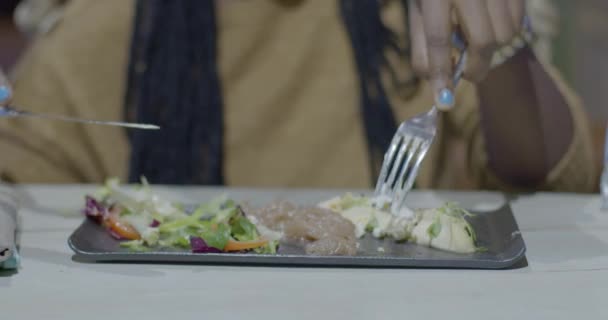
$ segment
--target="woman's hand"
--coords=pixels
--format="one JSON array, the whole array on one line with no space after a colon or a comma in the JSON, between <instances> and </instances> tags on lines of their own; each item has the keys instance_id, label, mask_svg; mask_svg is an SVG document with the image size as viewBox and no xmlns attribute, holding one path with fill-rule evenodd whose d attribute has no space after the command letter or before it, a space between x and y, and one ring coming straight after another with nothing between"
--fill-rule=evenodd
<instances>
[{"instance_id":1,"label":"woman's hand","mask_svg":"<svg viewBox=\"0 0 608 320\"><path fill-rule=\"evenodd\" d=\"M453 86L451 81L454 67L451 38L456 25L462 32L467 43L468 55L463 77L473 82L481 82L490 70L493 55L498 47L508 44L520 33L525 13L525 0L413 0L409 2L410 25L413 66L418 74L430 80L435 92L435 101L438 108L443 110L450 109L454 104Z\"/></svg>"},{"instance_id":2,"label":"woman's hand","mask_svg":"<svg viewBox=\"0 0 608 320\"><path fill-rule=\"evenodd\" d=\"M10 100L12 96L12 90L7 78L3 72L1 68L0 71L0 107L6 105Z\"/></svg>"}]
</instances>

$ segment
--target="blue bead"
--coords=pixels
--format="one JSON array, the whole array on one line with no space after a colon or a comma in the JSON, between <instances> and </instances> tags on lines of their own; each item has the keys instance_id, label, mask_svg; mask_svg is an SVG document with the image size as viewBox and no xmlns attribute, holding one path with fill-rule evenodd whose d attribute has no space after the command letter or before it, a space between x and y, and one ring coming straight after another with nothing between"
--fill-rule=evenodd
<instances>
[{"instance_id":1,"label":"blue bead","mask_svg":"<svg viewBox=\"0 0 608 320\"><path fill-rule=\"evenodd\" d=\"M455 101L454 96L451 90L447 89L442 89L439 94L439 102L444 105L449 106L453 106Z\"/></svg>"},{"instance_id":2,"label":"blue bead","mask_svg":"<svg viewBox=\"0 0 608 320\"><path fill-rule=\"evenodd\" d=\"M11 92L9 88L5 86L0 86L0 102L3 102L7 100L11 97Z\"/></svg>"}]
</instances>

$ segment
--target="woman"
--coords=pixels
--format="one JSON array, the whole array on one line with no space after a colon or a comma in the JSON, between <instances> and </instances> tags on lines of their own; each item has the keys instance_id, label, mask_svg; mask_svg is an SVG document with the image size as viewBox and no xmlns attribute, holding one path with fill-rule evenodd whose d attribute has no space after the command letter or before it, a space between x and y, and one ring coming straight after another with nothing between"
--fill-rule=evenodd
<instances>
[{"instance_id":1,"label":"woman","mask_svg":"<svg viewBox=\"0 0 608 320\"><path fill-rule=\"evenodd\" d=\"M421 170L417 186L427 188L539 189L588 191L593 187L592 154L586 120L580 104L551 67L541 64L529 47L517 51L514 56L490 71L493 52L507 44L520 32L524 1L478 0L449 0L402 1L350 0L322 1L304 0L192 1L142 0L138 2L119 0L68 0L61 20L37 39L15 73L15 103L37 111L59 112L89 118L134 120L159 123L164 129L159 132L128 132L97 127L13 120L3 123L1 145L4 177L23 182L97 182L110 175L134 180L142 173L155 183L221 184L255 186L370 187L397 123L426 110L435 102L444 109L454 108L440 116L438 137ZM452 70L449 43L454 16L470 45L464 82L456 89L456 99L445 99Z\"/></svg>"}]
</instances>

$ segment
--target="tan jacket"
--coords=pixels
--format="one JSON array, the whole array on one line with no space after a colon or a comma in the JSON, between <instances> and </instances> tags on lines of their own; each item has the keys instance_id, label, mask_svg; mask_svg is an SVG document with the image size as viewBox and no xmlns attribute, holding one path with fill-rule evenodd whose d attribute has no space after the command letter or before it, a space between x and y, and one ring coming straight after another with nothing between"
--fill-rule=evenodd
<instances>
[{"instance_id":1,"label":"tan jacket","mask_svg":"<svg viewBox=\"0 0 608 320\"><path fill-rule=\"evenodd\" d=\"M302 187L369 187L374 178L370 173L359 106L357 84L350 45L338 15L337 1L311 0L290 6L278 0L251 0L247 1L223 1L219 8L220 69L225 105L226 181L233 186ZM133 12L133 0L73 0L66 9L64 18L54 30L36 41L15 71L16 104L33 110L67 114L94 119L121 119L128 51ZM21 182L99 182L109 176L126 177L130 146L123 129L60 123L11 119L0 122L0 169L4 177ZM488 170L479 120L477 96L473 85L465 83L458 89L458 108L440 119L440 133L419 175L418 186L425 188L481 188L485 189L508 188ZM566 87L552 68L547 67L568 98L575 121L575 134L569 151L548 177L543 189L585 191L593 188L592 150L584 112L575 95ZM432 103L430 88L423 84L413 97L400 96L398 92L389 92L399 122L428 109ZM398 25L400 11L388 9L385 19ZM401 69L408 73L406 64Z\"/></svg>"}]
</instances>

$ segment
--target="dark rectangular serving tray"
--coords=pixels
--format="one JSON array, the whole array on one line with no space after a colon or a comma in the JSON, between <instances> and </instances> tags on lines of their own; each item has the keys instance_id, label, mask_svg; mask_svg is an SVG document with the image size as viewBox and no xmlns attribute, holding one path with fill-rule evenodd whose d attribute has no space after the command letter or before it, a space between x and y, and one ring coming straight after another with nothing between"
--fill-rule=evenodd
<instances>
[{"instance_id":1,"label":"dark rectangular serving tray","mask_svg":"<svg viewBox=\"0 0 608 320\"><path fill-rule=\"evenodd\" d=\"M69 247L76 253L76 258L80 260L98 262L180 263L283 266L351 267L390 268L400 267L409 268L456 268L479 269L505 269L512 268L525 257L525 244L510 206L506 203L501 208L486 212L474 212L476 216L468 219L476 231L479 245L487 249L487 251L470 254L456 254L407 243L397 243L390 239L377 239L367 236L359 240L360 246L358 256L316 256L306 255L303 249L285 244L280 246L278 255L241 254L196 254L186 251L170 251L132 252L119 246L119 242L111 237L104 228L86 218L68 240Z\"/></svg>"}]
</instances>

